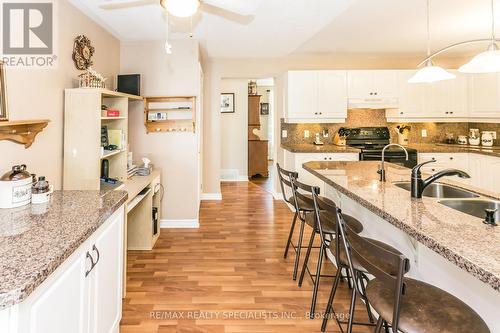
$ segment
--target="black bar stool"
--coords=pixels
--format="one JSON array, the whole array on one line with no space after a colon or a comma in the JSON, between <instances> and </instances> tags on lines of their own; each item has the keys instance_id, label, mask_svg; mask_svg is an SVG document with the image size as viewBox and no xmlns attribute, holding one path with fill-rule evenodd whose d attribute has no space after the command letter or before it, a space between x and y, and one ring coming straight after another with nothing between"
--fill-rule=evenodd
<instances>
[{"instance_id":1,"label":"black bar stool","mask_svg":"<svg viewBox=\"0 0 500 333\"><path fill-rule=\"evenodd\" d=\"M340 209L336 209L345 252L350 268L354 270L354 261L356 261L376 278L369 281L366 286L366 297L371 305L379 315L375 332L379 333L384 323L390 323L393 332L418 333L459 332L490 333L490 331L486 324L478 314L466 304L454 296L439 288L424 282L405 277L410 267L409 260L403 255L392 252L356 234L345 222ZM361 295L362 291L358 286L359 276L354 275L355 283L355 293ZM350 315L354 314L355 297L351 300ZM391 271L392 267L397 267L396 275Z\"/></svg>"},{"instance_id":2,"label":"black bar stool","mask_svg":"<svg viewBox=\"0 0 500 333\"><path fill-rule=\"evenodd\" d=\"M334 313L334 317L342 332L343 332L342 324L348 324L348 330L352 329L352 325L363 325L374 326L373 316L365 295L365 285L368 280L366 276L367 271L354 259L354 270L351 270L343 247L342 236L340 230L340 226L337 215L337 206L330 200L324 200L324 198L313 195L314 204L319 226L323 226L325 219L332 219L335 229L335 240L329 244L329 249L335 258L338 271L347 270L349 276L357 276L360 281L359 286L361 290L361 297L365 303L370 323L356 322L352 321L351 325L347 322L339 320L333 308L333 302L341 276L336 276L329 298L322 325L322 331L326 331L326 327L330 313ZM359 234L362 230L362 226L360 222L349 215L343 214L344 221L349 227L352 232ZM399 253L396 249L384 243L371 239L365 238L385 249ZM351 302L355 295L353 288L351 295ZM389 269L394 272L395 268ZM361 231L358 225L361 225Z\"/></svg>"},{"instance_id":3,"label":"black bar stool","mask_svg":"<svg viewBox=\"0 0 500 333\"><path fill-rule=\"evenodd\" d=\"M282 169L278 163L277 165L277 170L284 201L293 206L294 210L294 215L290 229L289 234L284 253L284 257L286 260L290 245L296 253L293 275L293 280L296 280L298 268L301 252L304 227L304 223L301 221L305 220L304 216L308 213L313 212L314 208L311 204L299 201L295 198L291 178L297 179L299 173ZM301 222L299 233L299 239L297 244L294 244L292 240L297 219L298 217ZM287 189L290 194L290 197L287 193Z\"/></svg>"},{"instance_id":4,"label":"black bar stool","mask_svg":"<svg viewBox=\"0 0 500 333\"><path fill-rule=\"evenodd\" d=\"M305 219L303 223L311 227L312 231L302 269L299 281L299 287L301 287L306 271L311 278L313 285L313 293L310 314L310 318L314 318L318 290L320 285L320 277L341 277L341 269L334 276L321 274L322 265L326 250L331 242L331 239L335 238L336 231L335 220L337 215L331 214L327 211L320 211L315 202L315 198L321 198L322 201L329 202L329 204L335 206L332 201L324 197L319 197L320 188L304 184L298 181L292 175L292 186L293 192L298 204L304 203L308 206L315 208L313 213L306 214ZM309 258L312 250L316 234L319 234L321 243L319 249L318 262L316 268L316 272L313 277L308 267ZM362 232L363 228L361 223L352 217L346 217L352 228L358 232Z\"/></svg>"}]
</instances>

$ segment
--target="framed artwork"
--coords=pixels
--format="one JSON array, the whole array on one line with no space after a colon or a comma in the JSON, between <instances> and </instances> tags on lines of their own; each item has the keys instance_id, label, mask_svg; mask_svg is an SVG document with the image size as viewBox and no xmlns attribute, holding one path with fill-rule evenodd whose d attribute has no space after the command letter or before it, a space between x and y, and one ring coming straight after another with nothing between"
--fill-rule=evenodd
<instances>
[{"instance_id":1,"label":"framed artwork","mask_svg":"<svg viewBox=\"0 0 500 333\"><path fill-rule=\"evenodd\" d=\"M221 96L221 113L234 113L235 111L235 94L233 93L222 93Z\"/></svg>"},{"instance_id":2,"label":"framed artwork","mask_svg":"<svg viewBox=\"0 0 500 333\"><path fill-rule=\"evenodd\" d=\"M269 115L269 103L261 103L260 106L260 114L263 115Z\"/></svg>"},{"instance_id":3,"label":"framed artwork","mask_svg":"<svg viewBox=\"0 0 500 333\"><path fill-rule=\"evenodd\" d=\"M6 88L5 73L5 69L4 64L1 60L0 63L0 121L6 121L8 120L7 99Z\"/></svg>"}]
</instances>

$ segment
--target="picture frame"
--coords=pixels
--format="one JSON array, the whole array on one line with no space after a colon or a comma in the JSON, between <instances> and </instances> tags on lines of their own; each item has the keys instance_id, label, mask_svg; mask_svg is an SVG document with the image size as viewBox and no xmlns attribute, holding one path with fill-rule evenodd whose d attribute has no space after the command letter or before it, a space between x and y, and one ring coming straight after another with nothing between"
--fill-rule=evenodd
<instances>
[{"instance_id":1,"label":"picture frame","mask_svg":"<svg viewBox=\"0 0 500 333\"><path fill-rule=\"evenodd\" d=\"M222 93L221 96L221 113L235 113L235 94L233 93Z\"/></svg>"},{"instance_id":2,"label":"picture frame","mask_svg":"<svg viewBox=\"0 0 500 333\"><path fill-rule=\"evenodd\" d=\"M263 115L269 115L269 103L260 103L260 114Z\"/></svg>"},{"instance_id":3,"label":"picture frame","mask_svg":"<svg viewBox=\"0 0 500 333\"><path fill-rule=\"evenodd\" d=\"M7 97L6 87L5 72L5 68L4 64L1 60L0 63L0 121L8 121L8 116Z\"/></svg>"}]
</instances>

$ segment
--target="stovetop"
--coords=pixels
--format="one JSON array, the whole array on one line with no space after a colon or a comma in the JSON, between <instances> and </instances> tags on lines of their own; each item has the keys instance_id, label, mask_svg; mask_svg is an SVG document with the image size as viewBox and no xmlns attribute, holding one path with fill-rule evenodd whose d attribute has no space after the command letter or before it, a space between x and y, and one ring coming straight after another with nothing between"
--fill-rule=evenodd
<instances>
[{"instance_id":1,"label":"stovetop","mask_svg":"<svg viewBox=\"0 0 500 333\"><path fill-rule=\"evenodd\" d=\"M388 127L362 127L358 128L339 128L339 134L346 137L346 144L349 146L360 149L364 152L377 153L381 153L383 148L390 143L390 133ZM405 153L398 147L392 146L386 149L386 152L400 152ZM415 153L416 149L406 148L409 153Z\"/></svg>"}]
</instances>

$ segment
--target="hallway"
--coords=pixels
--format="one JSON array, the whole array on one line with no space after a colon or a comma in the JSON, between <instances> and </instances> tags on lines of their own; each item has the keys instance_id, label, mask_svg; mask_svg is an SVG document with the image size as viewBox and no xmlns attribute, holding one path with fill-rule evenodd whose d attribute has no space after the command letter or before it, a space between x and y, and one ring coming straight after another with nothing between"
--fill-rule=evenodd
<instances>
[{"instance_id":1,"label":"hallway","mask_svg":"<svg viewBox=\"0 0 500 333\"><path fill-rule=\"evenodd\" d=\"M321 319L312 320L305 318L310 305L312 285L306 278L301 289L292 279L293 253L283 260L283 250L293 214L283 202L273 200L272 195L260 187L249 182L226 182L222 184L223 201L206 201L202 203L199 229L164 229L153 251L129 251L128 259L127 296L123 303L122 333L183 332L276 332L284 333L295 332L320 332ZM348 313L349 292L344 282L339 289L336 301L337 313ZM320 288L317 311L322 312L332 283L332 278L324 278ZM364 308L360 306L356 314L356 320L366 320ZM339 331L334 321L329 320L328 332ZM366 327L357 326L354 332L370 332Z\"/></svg>"}]
</instances>

